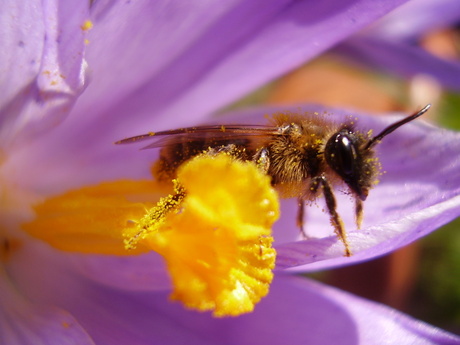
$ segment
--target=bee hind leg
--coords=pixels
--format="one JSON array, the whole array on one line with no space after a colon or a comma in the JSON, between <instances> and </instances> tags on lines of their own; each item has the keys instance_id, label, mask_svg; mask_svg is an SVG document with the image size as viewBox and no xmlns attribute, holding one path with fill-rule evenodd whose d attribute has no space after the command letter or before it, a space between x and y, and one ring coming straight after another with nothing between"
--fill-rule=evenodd
<instances>
[{"instance_id":1,"label":"bee hind leg","mask_svg":"<svg viewBox=\"0 0 460 345\"><path fill-rule=\"evenodd\" d=\"M263 173L267 174L270 166L270 160L269 151L266 147L259 149L256 153L252 158L252 160Z\"/></svg>"},{"instance_id":2,"label":"bee hind leg","mask_svg":"<svg viewBox=\"0 0 460 345\"><path fill-rule=\"evenodd\" d=\"M233 144L229 144L225 145L207 148L209 149L204 152L207 155L214 156L220 153L225 153L229 155L233 158L236 159L240 159L244 160L247 159L247 154L245 151L245 149L237 145Z\"/></svg>"}]
</instances>

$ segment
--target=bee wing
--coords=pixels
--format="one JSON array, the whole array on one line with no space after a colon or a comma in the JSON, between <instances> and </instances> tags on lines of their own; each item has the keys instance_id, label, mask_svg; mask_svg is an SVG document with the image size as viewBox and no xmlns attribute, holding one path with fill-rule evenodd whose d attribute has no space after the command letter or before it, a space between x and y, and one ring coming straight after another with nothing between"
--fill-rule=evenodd
<instances>
[{"instance_id":1,"label":"bee wing","mask_svg":"<svg viewBox=\"0 0 460 345\"><path fill-rule=\"evenodd\" d=\"M132 137L126 138L114 143L121 144L131 143L148 140L155 140L151 143L141 149L146 149L157 148L181 143L185 141L189 142L207 140L232 140L259 137L266 137L281 134L279 128L274 126L252 125L213 125L209 126L205 126L191 127L165 131L156 132L152 132Z\"/></svg>"}]
</instances>

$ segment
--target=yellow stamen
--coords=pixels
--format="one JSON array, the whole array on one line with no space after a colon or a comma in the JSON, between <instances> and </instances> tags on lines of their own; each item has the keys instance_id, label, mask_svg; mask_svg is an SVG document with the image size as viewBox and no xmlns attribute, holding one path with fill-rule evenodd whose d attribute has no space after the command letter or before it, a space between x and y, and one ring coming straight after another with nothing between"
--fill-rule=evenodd
<instances>
[{"instance_id":1,"label":"yellow stamen","mask_svg":"<svg viewBox=\"0 0 460 345\"><path fill-rule=\"evenodd\" d=\"M213 310L215 316L233 316L252 311L256 303L267 294L272 279L276 253L272 247L271 226L278 216L278 202L276 192L271 188L269 178L258 170L255 164L236 161L227 155L222 154L215 157L205 156L198 157L182 166L178 173L178 180L181 187L177 187L174 195L162 200L156 207L152 208L138 225L137 233L129 230L133 242L145 243L164 257L174 284L174 290L170 298L181 301L188 307L200 310ZM177 205L169 202L175 196L180 195L181 200Z\"/></svg>"},{"instance_id":2,"label":"yellow stamen","mask_svg":"<svg viewBox=\"0 0 460 345\"><path fill-rule=\"evenodd\" d=\"M158 201L158 190L165 191L159 184L152 181L118 181L82 188L49 199L34 208L37 214L36 220L22 226L27 232L61 250L116 255L131 255L154 250L163 256L175 287L170 298L183 302L188 307L202 311L209 310L216 316L235 316L252 311L256 303L267 294L272 280L276 253L272 246L271 227L279 215L278 196L271 186L269 177L262 173L255 164L236 161L228 154L220 154L216 156L200 156L181 166L178 172L174 193L161 199L153 208L152 202Z\"/></svg>"},{"instance_id":3,"label":"yellow stamen","mask_svg":"<svg viewBox=\"0 0 460 345\"><path fill-rule=\"evenodd\" d=\"M122 230L128 228L137 226L132 220L141 218L145 212L145 208L158 200L160 186L152 181L138 181L120 180L70 191L66 193L46 200L33 208L37 215L36 219L22 226L29 234L44 241L61 250L86 253L122 255L131 255L148 251L148 247L140 246L135 251L127 252L124 246Z\"/></svg>"}]
</instances>

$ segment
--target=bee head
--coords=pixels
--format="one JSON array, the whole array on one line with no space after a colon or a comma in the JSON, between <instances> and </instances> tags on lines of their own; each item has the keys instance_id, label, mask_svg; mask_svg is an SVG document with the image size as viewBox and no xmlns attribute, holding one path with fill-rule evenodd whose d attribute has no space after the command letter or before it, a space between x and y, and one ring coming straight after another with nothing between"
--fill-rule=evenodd
<instances>
[{"instance_id":1,"label":"bee head","mask_svg":"<svg viewBox=\"0 0 460 345\"><path fill-rule=\"evenodd\" d=\"M355 132L352 128L343 128L330 137L326 145L325 150L325 158L327 163L342 179L348 186L354 194L364 201L367 197L370 189L377 173L375 163L373 147L379 143L383 138L398 128L422 115L432 106L429 104L417 112L399 121L388 126L376 136L368 140L363 137L359 132Z\"/></svg>"},{"instance_id":2,"label":"bee head","mask_svg":"<svg viewBox=\"0 0 460 345\"><path fill-rule=\"evenodd\" d=\"M332 136L328 141L325 148L325 158L327 163L340 177L348 186L352 192L364 201L367 196L373 180L376 171L375 167L370 164L373 152L363 149L366 143L362 135L353 131L351 128L343 128Z\"/></svg>"}]
</instances>

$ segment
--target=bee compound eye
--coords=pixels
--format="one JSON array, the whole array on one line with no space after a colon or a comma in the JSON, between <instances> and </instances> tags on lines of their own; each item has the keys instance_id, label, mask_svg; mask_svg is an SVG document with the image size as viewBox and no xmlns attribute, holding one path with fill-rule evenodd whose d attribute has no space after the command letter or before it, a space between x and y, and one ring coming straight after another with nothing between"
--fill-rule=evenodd
<instances>
[{"instance_id":1,"label":"bee compound eye","mask_svg":"<svg viewBox=\"0 0 460 345\"><path fill-rule=\"evenodd\" d=\"M335 170L346 182L354 177L356 169L357 153L352 134L346 130L342 130L331 137L327 143L325 151L326 160L333 170Z\"/></svg>"},{"instance_id":2,"label":"bee compound eye","mask_svg":"<svg viewBox=\"0 0 460 345\"><path fill-rule=\"evenodd\" d=\"M353 132L347 129L343 129L332 136L328 141L325 148L325 158L327 163L341 178L360 199L364 201L367 197L368 193L368 189L365 184L367 180L363 178L363 166L362 157L358 151L359 139Z\"/></svg>"}]
</instances>

